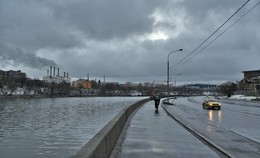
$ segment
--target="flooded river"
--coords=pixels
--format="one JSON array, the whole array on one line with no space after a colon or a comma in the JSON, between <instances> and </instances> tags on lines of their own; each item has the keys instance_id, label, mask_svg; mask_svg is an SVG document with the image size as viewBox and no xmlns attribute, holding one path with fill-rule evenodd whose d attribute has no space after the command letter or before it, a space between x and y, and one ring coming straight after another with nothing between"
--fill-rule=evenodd
<instances>
[{"instance_id":1,"label":"flooded river","mask_svg":"<svg viewBox=\"0 0 260 158\"><path fill-rule=\"evenodd\" d=\"M59 158L70 157L80 150L83 145L87 142L107 123L120 111L125 107L134 103L139 100L143 99L143 97L95 97L91 98L0 98L0 157L11 158L54 158L52 157Z\"/></svg>"}]
</instances>

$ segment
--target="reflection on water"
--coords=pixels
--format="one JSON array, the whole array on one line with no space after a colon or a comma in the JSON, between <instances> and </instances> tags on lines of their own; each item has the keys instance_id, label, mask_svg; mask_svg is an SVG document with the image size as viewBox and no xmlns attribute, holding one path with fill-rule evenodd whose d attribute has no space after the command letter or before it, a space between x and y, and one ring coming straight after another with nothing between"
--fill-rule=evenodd
<instances>
[{"instance_id":1,"label":"reflection on water","mask_svg":"<svg viewBox=\"0 0 260 158\"><path fill-rule=\"evenodd\" d=\"M13 157L28 158L33 157L42 158L53 157L57 158L62 157L69 157L73 155L88 141L108 122L120 111L125 107L132 104L138 100L143 99L136 97L97 97L93 98L0 98L0 157Z\"/></svg>"}]
</instances>

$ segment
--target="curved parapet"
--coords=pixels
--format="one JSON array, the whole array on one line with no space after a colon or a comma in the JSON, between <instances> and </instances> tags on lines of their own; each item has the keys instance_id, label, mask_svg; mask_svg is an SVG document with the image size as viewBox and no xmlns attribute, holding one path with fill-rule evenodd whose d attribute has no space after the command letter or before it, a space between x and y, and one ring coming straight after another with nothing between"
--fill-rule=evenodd
<instances>
[{"instance_id":1,"label":"curved parapet","mask_svg":"<svg viewBox=\"0 0 260 158\"><path fill-rule=\"evenodd\" d=\"M71 157L72 158L108 158L110 155L116 143L119 136L120 136L121 132L123 129L125 124L130 116L137 108L141 106L145 103L149 101L149 99L145 99L136 103L125 108L121 111L108 123L85 145L82 148L77 154Z\"/></svg>"}]
</instances>

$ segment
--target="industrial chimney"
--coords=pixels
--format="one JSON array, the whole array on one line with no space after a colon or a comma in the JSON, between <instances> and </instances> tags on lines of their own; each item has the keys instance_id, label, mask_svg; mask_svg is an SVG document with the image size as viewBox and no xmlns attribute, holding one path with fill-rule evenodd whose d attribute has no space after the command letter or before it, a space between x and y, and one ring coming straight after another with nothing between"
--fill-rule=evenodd
<instances>
[{"instance_id":1,"label":"industrial chimney","mask_svg":"<svg viewBox=\"0 0 260 158\"><path fill-rule=\"evenodd\" d=\"M53 67L54 70L53 75L55 78L55 67Z\"/></svg>"},{"instance_id":2,"label":"industrial chimney","mask_svg":"<svg viewBox=\"0 0 260 158\"><path fill-rule=\"evenodd\" d=\"M50 77L52 77L52 66L50 66Z\"/></svg>"},{"instance_id":3,"label":"industrial chimney","mask_svg":"<svg viewBox=\"0 0 260 158\"><path fill-rule=\"evenodd\" d=\"M59 68L57 68L58 70L58 74L57 74L59 78Z\"/></svg>"},{"instance_id":4,"label":"industrial chimney","mask_svg":"<svg viewBox=\"0 0 260 158\"><path fill-rule=\"evenodd\" d=\"M49 70L47 68L47 78L49 75Z\"/></svg>"}]
</instances>

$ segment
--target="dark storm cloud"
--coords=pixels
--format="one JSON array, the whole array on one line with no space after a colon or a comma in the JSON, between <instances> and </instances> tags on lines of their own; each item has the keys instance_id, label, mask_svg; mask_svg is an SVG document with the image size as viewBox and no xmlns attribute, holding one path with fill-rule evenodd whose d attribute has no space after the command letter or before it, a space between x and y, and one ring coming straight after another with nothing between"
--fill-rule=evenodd
<instances>
[{"instance_id":1,"label":"dark storm cloud","mask_svg":"<svg viewBox=\"0 0 260 158\"><path fill-rule=\"evenodd\" d=\"M152 75L154 72L159 73L161 72L161 64L160 66L161 58L163 61L164 56L161 55L165 53L160 50L156 48L156 46L151 43L147 41L146 47L143 47L142 43L136 41L132 41L126 44L124 43L120 47L112 48L109 47L114 43L120 43L120 41L116 42L114 41L109 44L109 42L106 42L107 45L100 44L99 47L88 48L88 49L83 51L89 54L84 58L78 59L77 55L68 59L68 58L62 61L66 63L71 63L69 68L76 70L80 70L84 67L84 74L89 73L96 76L102 76L104 75L116 77L131 77L135 76L142 77ZM74 71L73 74L78 76L82 75L82 71ZM71 64L77 60L78 64Z\"/></svg>"},{"instance_id":2,"label":"dark storm cloud","mask_svg":"<svg viewBox=\"0 0 260 158\"><path fill-rule=\"evenodd\" d=\"M130 1L123 1L119 0L111 1L87 1L83 0L71 1L39 1L27 0L25 1L16 0L12 1L0 1L1 6L0 15L1 22L0 25L0 40L2 44L12 45L14 49L18 48L27 52L37 52L38 50L47 49L54 52L58 50L59 52L72 49L80 49L85 41L98 39L99 40L108 40L112 38L128 38L128 36L132 36L142 34L146 32L151 32L153 21L149 16L159 4L159 0L152 0L148 3L142 0ZM13 55L8 55L9 58L16 57ZM36 56L33 53L32 57ZM19 61L23 62L24 60Z\"/></svg>"},{"instance_id":3,"label":"dark storm cloud","mask_svg":"<svg viewBox=\"0 0 260 158\"><path fill-rule=\"evenodd\" d=\"M69 72L74 77L84 77L88 72L92 76L110 76L116 78L137 78L141 81L165 80L166 70L166 61L168 53L179 48L184 48L183 52L172 55L170 59L172 66L193 50L243 4L247 0L210 0L198 0L194 1L186 0L111 0L46 0L42 1L38 0L14 0L10 1L0 0L0 44L2 51L0 58L4 65L9 65L15 66L12 61L31 67L38 67L58 64L63 69ZM179 78L183 80L203 80L240 79L241 71L260 68L258 60L260 56L259 50L260 30L259 6L254 10L201 53L196 55L188 62L175 69L171 69L172 74L180 73ZM252 0L228 24L233 22L258 1ZM158 38L158 32L168 38ZM158 40L149 37L153 32ZM221 31L227 27L226 25Z\"/></svg>"},{"instance_id":4,"label":"dark storm cloud","mask_svg":"<svg viewBox=\"0 0 260 158\"><path fill-rule=\"evenodd\" d=\"M20 65L24 65L30 67L41 69L46 66L53 65L53 66L57 66L55 62L54 61L43 58L40 57L35 54L31 53L27 53L22 50L19 48L9 47L4 45L0 43L0 58L1 64L0 66L5 66L6 64L14 66Z\"/></svg>"},{"instance_id":5,"label":"dark storm cloud","mask_svg":"<svg viewBox=\"0 0 260 158\"><path fill-rule=\"evenodd\" d=\"M57 49L68 48L81 45L81 43L77 31L74 31L60 23L55 19L51 10L46 6L42 5L37 1L33 1L27 0L25 1L15 0L13 1L1 1L0 17L1 21L0 26L0 41L14 45L18 47L27 48L25 49L31 48L35 49L44 48L59 48Z\"/></svg>"},{"instance_id":6,"label":"dark storm cloud","mask_svg":"<svg viewBox=\"0 0 260 158\"><path fill-rule=\"evenodd\" d=\"M113 38L128 38L131 36L146 33L144 32L149 32L152 30L153 20L154 19L148 18L153 12L156 7L160 6L160 0L149 0L149 4L146 0L135 0L129 1L123 0L115 0L111 1L105 0L97 0L93 1L89 0L80 0L76 1L67 1L67 3L57 4L54 3L52 8L54 12L55 17L60 20L66 24L81 30L87 35L87 37L101 40Z\"/></svg>"}]
</instances>

